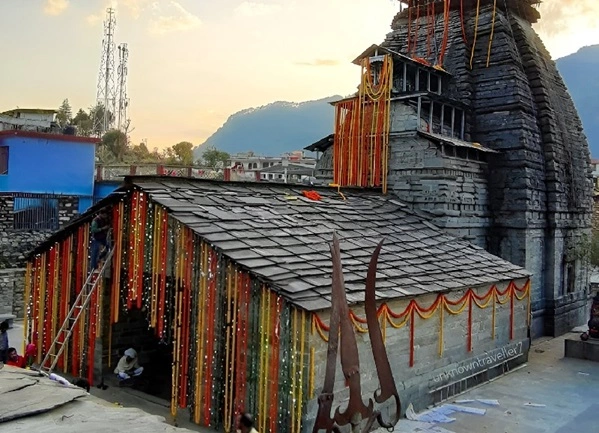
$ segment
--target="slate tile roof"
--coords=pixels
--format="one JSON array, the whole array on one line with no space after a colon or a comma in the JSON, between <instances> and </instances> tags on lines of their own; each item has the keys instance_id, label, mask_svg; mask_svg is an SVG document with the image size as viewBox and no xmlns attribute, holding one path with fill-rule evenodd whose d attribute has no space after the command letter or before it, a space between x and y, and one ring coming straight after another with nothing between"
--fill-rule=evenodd
<instances>
[{"instance_id":1,"label":"slate tile roof","mask_svg":"<svg viewBox=\"0 0 599 433\"><path fill-rule=\"evenodd\" d=\"M168 209L173 217L189 227L227 256L269 284L272 288L297 305L310 311L330 308L331 278L332 267L329 247L335 231L339 235L348 302L362 302L364 298L364 283L371 254L379 241L385 239L377 274L377 295L379 299L390 299L462 288L531 276L528 271L490 254L481 248L447 234L394 198L370 191L342 190L346 200L333 188L317 188L322 200L315 201L303 196L304 186L253 183L245 184L183 179L170 179L151 177L131 177L127 181L149 194L152 200Z\"/></svg>"}]
</instances>

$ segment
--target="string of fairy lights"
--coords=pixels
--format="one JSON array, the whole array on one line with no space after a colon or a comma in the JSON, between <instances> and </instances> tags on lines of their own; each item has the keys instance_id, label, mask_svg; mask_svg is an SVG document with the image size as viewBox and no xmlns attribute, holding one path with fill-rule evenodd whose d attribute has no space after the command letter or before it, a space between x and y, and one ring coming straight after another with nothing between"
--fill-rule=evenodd
<instances>
[{"instance_id":1,"label":"string of fairy lights","mask_svg":"<svg viewBox=\"0 0 599 433\"><path fill-rule=\"evenodd\" d=\"M165 209L153 202L142 191L132 190L130 194L112 205L112 241L115 247L110 277L94 292L87 310L78 322L58 365L59 369L76 376L82 376L93 382L96 340L100 339L105 343L104 353L112 353L113 325L124 319L130 310L141 310L146 314L148 326L159 340L173 347L171 410L174 417L181 408L188 409L193 421L199 424L233 431L235 415L248 411L255 413L258 425L265 431L300 433L308 393L310 321L306 312L302 312L228 260L184 225L169 217ZM25 334L27 341L36 342L38 362L43 358L87 277L90 252L90 222L80 224L67 238L54 244L28 262L26 276L27 317Z\"/></svg>"},{"instance_id":2,"label":"string of fairy lights","mask_svg":"<svg viewBox=\"0 0 599 433\"><path fill-rule=\"evenodd\" d=\"M96 340L102 339L105 352L112 353L112 326L125 318L131 310L140 308L146 316L149 327L160 341L172 347L171 412L176 417L181 409L188 409L192 420L198 424L233 431L235 416L246 411L254 414L260 431L299 433L305 418L306 402L314 397L315 381L315 350L319 335L325 342L328 328L316 315L296 308L257 279L227 259L188 227L169 217L166 210L150 200L143 192L135 190L112 207L115 254L110 276L92 298L86 315L76 326L72 337L58 364L63 371L93 380ZM26 289L27 317L25 323L26 340L37 344L38 363L46 353L87 275L89 252L89 223L82 223L70 236L53 245L27 262ZM510 304L510 338L513 338L514 304L527 298L530 312L530 283L518 288L513 282L503 291L494 286L483 296L469 290L458 301L441 296L430 306L424 307L412 300L402 313L393 312L386 303L378 309L384 337L388 326L398 329L410 324L410 367L414 361L414 316L431 321L436 313L440 322L440 350L442 350L444 313L455 315L468 314L468 336L471 332L473 306L492 309L493 331L495 327L495 305ZM364 319L352 313L351 318L357 332L367 332Z\"/></svg>"}]
</instances>

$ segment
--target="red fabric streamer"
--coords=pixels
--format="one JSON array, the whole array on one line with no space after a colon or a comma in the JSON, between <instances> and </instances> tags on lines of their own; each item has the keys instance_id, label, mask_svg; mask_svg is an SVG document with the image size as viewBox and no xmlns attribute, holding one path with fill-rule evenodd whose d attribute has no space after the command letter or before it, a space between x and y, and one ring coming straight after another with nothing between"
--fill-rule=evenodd
<instances>
[{"instance_id":1,"label":"red fabric streamer","mask_svg":"<svg viewBox=\"0 0 599 433\"><path fill-rule=\"evenodd\" d=\"M463 1L465 0L460 0L460 17L461 25L463 40L466 45L468 45L468 42L465 29L464 16L464 10Z\"/></svg>"}]
</instances>

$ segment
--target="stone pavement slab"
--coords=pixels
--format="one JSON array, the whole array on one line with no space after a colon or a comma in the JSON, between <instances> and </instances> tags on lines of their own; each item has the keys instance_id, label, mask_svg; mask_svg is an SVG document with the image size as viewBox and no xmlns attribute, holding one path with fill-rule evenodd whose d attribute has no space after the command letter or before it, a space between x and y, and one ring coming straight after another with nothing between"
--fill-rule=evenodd
<instances>
[{"instance_id":1,"label":"stone pavement slab","mask_svg":"<svg viewBox=\"0 0 599 433\"><path fill-rule=\"evenodd\" d=\"M61 385L31 371L5 366L0 371L0 431L54 433L96 433L109 431L114 433L127 432L151 432L182 433L191 431L166 424L163 417L149 414L137 408L126 408L96 398L79 388Z\"/></svg>"},{"instance_id":2,"label":"stone pavement slab","mask_svg":"<svg viewBox=\"0 0 599 433\"><path fill-rule=\"evenodd\" d=\"M474 401L462 405L466 406L487 409L485 415L474 415L463 413L455 413L450 416L455 418L455 422L431 424L414 422L404 419L400 420L394 431L401 433L436 433L440 432L465 433L562 433L599 432L599 363L586 360L564 358L564 340L580 334L571 334L562 337L544 341L533 342L530 354L529 363L523 367L493 381L471 390L447 402L453 404L456 400L499 399L499 406L490 406Z\"/></svg>"}]
</instances>

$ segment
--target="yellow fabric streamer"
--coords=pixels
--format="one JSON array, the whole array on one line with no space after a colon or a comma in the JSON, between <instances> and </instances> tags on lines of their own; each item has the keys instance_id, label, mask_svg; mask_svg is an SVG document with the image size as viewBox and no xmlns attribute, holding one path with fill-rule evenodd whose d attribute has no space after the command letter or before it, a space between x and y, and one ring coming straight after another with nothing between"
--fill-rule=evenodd
<instances>
[{"instance_id":1,"label":"yellow fabric streamer","mask_svg":"<svg viewBox=\"0 0 599 433\"><path fill-rule=\"evenodd\" d=\"M496 16L497 0L494 0L493 8L492 21L491 31L489 39L488 49L487 54L487 58L486 67L488 68L490 64L490 58L492 45L494 34L494 30L495 26Z\"/></svg>"},{"instance_id":2,"label":"yellow fabric streamer","mask_svg":"<svg viewBox=\"0 0 599 433\"><path fill-rule=\"evenodd\" d=\"M478 28L480 9L480 0L477 0L476 15L475 22L475 26L473 42L470 59L470 69L474 68L473 67L473 61L475 50L476 43L478 32Z\"/></svg>"}]
</instances>

